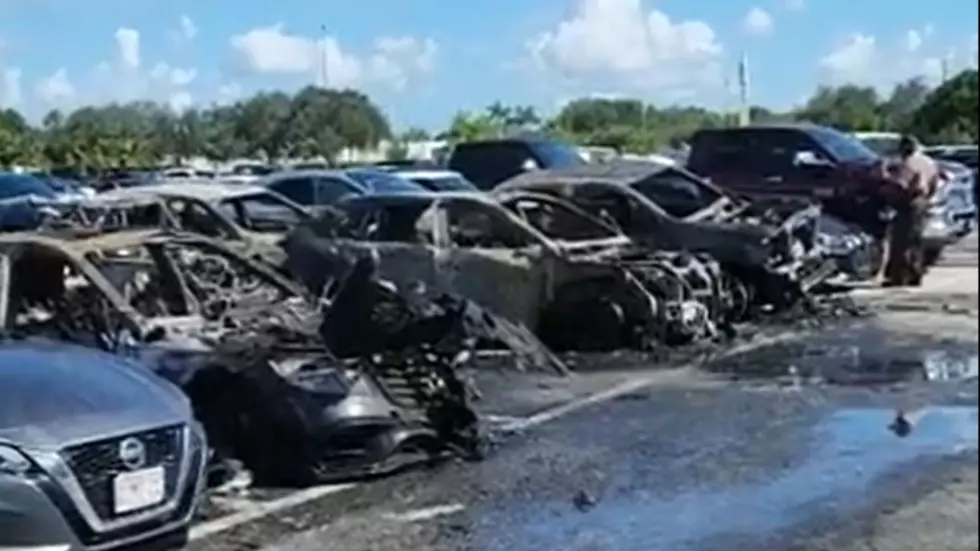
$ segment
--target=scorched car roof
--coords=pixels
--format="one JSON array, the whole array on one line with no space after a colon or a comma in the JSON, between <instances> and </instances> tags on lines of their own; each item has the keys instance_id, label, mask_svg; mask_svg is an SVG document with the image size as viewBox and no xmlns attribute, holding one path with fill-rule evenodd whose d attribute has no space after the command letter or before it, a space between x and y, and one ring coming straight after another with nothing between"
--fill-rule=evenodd
<instances>
[{"instance_id":1,"label":"scorched car roof","mask_svg":"<svg viewBox=\"0 0 980 551\"><path fill-rule=\"evenodd\" d=\"M512 187L546 184L571 184L593 182L628 184L661 172L671 167L650 162L636 161L621 161L614 163L596 163L551 170L535 170L522 173L508 180L497 186L496 190Z\"/></svg>"},{"instance_id":2,"label":"scorched car roof","mask_svg":"<svg viewBox=\"0 0 980 551\"><path fill-rule=\"evenodd\" d=\"M84 255L89 252L137 247L158 239L179 240L214 243L214 241L196 234L171 232L164 232L158 229L124 231L91 235L74 235L69 232L20 232L0 234L0 249L8 249L14 247L33 244L67 251L76 254Z\"/></svg>"},{"instance_id":3,"label":"scorched car roof","mask_svg":"<svg viewBox=\"0 0 980 551\"><path fill-rule=\"evenodd\" d=\"M186 197L208 203L247 196L262 193L266 194L270 191L263 187L254 185L225 183L208 181L207 183L189 182L168 182L139 187L125 188L108 191L94 197L92 202L141 201L149 201L164 196Z\"/></svg>"}]
</instances>

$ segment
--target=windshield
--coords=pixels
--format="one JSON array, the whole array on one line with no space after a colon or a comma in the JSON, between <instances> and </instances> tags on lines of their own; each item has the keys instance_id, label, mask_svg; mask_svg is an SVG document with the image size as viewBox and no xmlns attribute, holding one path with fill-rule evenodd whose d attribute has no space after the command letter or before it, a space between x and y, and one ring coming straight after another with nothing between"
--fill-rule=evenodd
<instances>
[{"instance_id":1,"label":"windshield","mask_svg":"<svg viewBox=\"0 0 980 551\"><path fill-rule=\"evenodd\" d=\"M620 236L617 232L590 217L558 201L548 201L537 199L518 198L504 202L504 206L516 214L537 230L550 238L565 241L584 241L608 239Z\"/></svg>"},{"instance_id":2,"label":"windshield","mask_svg":"<svg viewBox=\"0 0 980 551\"><path fill-rule=\"evenodd\" d=\"M241 228L255 232L264 233L284 233L294 228L301 222L310 218L307 212L272 193L257 193L249 195L225 199L218 204L219 211L233 221Z\"/></svg>"},{"instance_id":3,"label":"windshield","mask_svg":"<svg viewBox=\"0 0 980 551\"><path fill-rule=\"evenodd\" d=\"M881 156L892 156L897 155L900 141L900 137L884 136L875 136L871 137L857 138L861 143Z\"/></svg>"},{"instance_id":4,"label":"windshield","mask_svg":"<svg viewBox=\"0 0 980 551\"><path fill-rule=\"evenodd\" d=\"M425 191L418 184L397 176L387 173L379 171L359 170L351 170L346 172L346 175L364 187L374 192L406 192Z\"/></svg>"},{"instance_id":5,"label":"windshield","mask_svg":"<svg viewBox=\"0 0 980 551\"><path fill-rule=\"evenodd\" d=\"M710 206L723 197L721 193L702 182L694 176L684 171L673 168L668 168L628 185L633 189L672 215L681 218L687 217Z\"/></svg>"},{"instance_id":6,"label":"windshield","mask_svg":"<svg viewBox=\"0 0 980 551\"><path fill-rule=\"evenodd\" d=\"M0 200L31 195L47 198L54 198L56 194L53 188L43 181L35 177L24 174L8 174L6 175L0 175Z\"/></svg>"},{"instance_id":7,"label":"windshield","mask_svg":"<svg viewBox=\"0 0 980 551\"><path fill-rule=\"evenodd\" d=\"M415 177L409 178L409 180L423 187L432 191L475 191L479 190L470 182L461 176L438 176L434 177Z\"/></svg>"},{"instance_id":8,"label":"windshield","mask_svg":"<svg viewBox=\"0 0 980 551\"><path fill-rule=\"evenodd\" d=\"M540 142L532 142L533 149L543 162L543 166L549 169L556 169L580 166L588 163L575 147L563 142L547 141Z\"/></svg>"},{"instance_id":9,"label":"windshield","mask_svg":"<svg viewBox=\"0 0 980 551\"><path fill-rule=\"evenodd\" d=\"M879 154L854 137L831 128L821 127L814 127L809 130L810 135L838 162L874 162L878 160Z\"/></svg>"}]
</instances>

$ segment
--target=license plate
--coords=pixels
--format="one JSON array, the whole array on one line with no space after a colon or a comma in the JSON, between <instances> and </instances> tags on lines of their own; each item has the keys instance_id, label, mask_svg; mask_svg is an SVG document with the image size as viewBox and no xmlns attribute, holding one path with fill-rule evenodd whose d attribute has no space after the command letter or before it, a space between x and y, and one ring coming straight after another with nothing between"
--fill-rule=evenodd
<instances>
[{"instance_id":1,"label":"license plate","mask_svg":"<svg viewBox=\"0 0 980 551\"><path fill-rule=\"evenodd\" d=\"M163 502L165 498L165 467L159 466L116 475L113 482L114 510L116 514L122 514L146 508Z\"/></svg>"}]
</instances>

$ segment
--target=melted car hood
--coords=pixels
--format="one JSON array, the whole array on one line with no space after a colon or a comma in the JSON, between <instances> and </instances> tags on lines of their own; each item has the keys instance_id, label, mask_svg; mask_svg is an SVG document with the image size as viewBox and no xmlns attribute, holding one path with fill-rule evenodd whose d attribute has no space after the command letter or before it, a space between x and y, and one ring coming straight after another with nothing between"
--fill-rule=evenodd
<instances>
[{"instance_id":1,"label":"melted car hood","mask_svg":"<svg viewBox=\"0 0 980 551\"><path fill-rule=\"evenodd\" d=\"M0 349L0 440L35 449L56 449L76 443L95 440L118 434L171 424L186 423L193 419L189 403L180 391L140 365L116 356L89 349L48 341L32 340L6 345Z\"/></svg>"}]
</instances>

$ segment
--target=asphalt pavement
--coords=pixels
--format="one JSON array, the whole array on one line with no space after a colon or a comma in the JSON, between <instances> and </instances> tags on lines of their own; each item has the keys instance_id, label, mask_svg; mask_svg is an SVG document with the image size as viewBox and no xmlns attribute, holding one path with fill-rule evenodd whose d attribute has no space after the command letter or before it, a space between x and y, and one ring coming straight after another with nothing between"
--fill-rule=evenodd
<instances>
[{"instance_id":1,"label":"asphalt pavement","mask_svg":"<svg viewBox=\"0 0 980 551\"><path fill-rule=\"evenodd\" d=\"M302 490L253 489L224 501L221 515L197 527L187 551L310 551L425 550L522 551L559 549L571 551L876 550L977 549L977 240L974 234L952 250L919 289L859 291L857 298L876 312L872 317L846 318L829 325L796 330L770 341L763 334L729 357L696 357L685 363L632 355L575 359L580 373L563 379L546 374L489 371L475 376L484 394L480 406L494 432L494 443L486 461L425 466L378 481Z\"/></svg>"}]
</instances>

